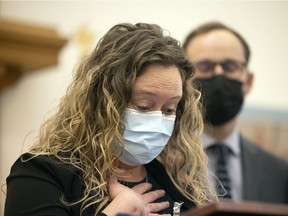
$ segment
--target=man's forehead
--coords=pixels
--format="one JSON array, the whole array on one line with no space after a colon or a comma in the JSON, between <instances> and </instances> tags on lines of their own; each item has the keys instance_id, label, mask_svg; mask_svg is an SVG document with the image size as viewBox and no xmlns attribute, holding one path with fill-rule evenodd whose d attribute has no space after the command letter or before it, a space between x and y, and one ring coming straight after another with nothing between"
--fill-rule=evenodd
<instances>
[{"instance_id":1,"label":"man's forehead","mask_svg":"<svg viewBox=\"0 0 288 216\"><path fill-rule=\"evenodd\" d=\"M244 61L245 59L244 49L239 39L234 35L230 32L226 30L214 30L207 33L199 35L194 38L190 42L187 47L186 52L187 56L192 60L206 59L219 60L228 59L232 59Z\"/></svg>"}]
</instances>

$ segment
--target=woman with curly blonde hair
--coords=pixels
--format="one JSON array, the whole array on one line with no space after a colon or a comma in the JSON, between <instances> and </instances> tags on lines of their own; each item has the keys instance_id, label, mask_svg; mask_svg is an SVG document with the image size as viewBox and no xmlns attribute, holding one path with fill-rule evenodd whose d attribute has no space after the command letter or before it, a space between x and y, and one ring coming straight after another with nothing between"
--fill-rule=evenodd
<instances>
[{"instance_id":1,"label":"woman with curly blonde hair","mask_svg":"<svg viewBox=\"0 0 288 216\"><path fill-rule=\"evenodd\" d=\"M44 123L41 128L38 141L15 162L7 179L7 195L5 209L5 216L31 215L114 215L121 213L132 215L175 214L193 207L202 205L214 199L213 193L207 185L206 176L207 159L202 147L200 136L203 128L201 113L199 109L199 92L192 87L190 79L194 73L193 65L188 61L178 41L167 35L158 25L141 23L135 24L122 23L112 27L100 41L93 52L79 65L73 80L54 115Z\"/></svg>"}]
</instances>

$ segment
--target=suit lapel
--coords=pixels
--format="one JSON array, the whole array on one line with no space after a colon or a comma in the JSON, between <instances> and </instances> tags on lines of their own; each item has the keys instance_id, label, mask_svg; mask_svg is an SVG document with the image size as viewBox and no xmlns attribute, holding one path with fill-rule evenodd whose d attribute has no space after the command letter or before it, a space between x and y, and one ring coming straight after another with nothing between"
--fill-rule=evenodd
<instances>
[{"instance_id":1,"label":"suit lapel","mask_svg":"<svg viewBox=\"0 0 288 216\"><path fill-rule=\"evenodd\" d=\"M261 173L263 168L264 168L261 162L257 157L257 152L255 148L252 147L254 146L242 137L240 137L241 153L242 160L243 186L243 199L248 200L259 200L261 195Z\"/></svg>"}]
</instances>

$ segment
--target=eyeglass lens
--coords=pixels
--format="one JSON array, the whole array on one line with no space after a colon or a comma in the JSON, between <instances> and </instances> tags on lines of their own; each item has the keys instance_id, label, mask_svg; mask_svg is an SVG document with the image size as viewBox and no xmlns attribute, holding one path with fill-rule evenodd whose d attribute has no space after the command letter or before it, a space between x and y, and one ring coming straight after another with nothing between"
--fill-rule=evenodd
<instances>
[{"instance_id":1,"label":"eyeglass lens","mask_svg":"<svg viewBox=\"0 0 288 216\"><path fill-rule=\"evenodd\" d=\"M217 64L221 65L221 66L226 73L230 73L242 70L245 65L245 63L238 62L233 60L228 60L221 62L214 62L207 60L203 61L200 61L195 63L198 70L202 72L208 73L209 72L213 72L214 69Z\"/></svg>"}]
</instances>

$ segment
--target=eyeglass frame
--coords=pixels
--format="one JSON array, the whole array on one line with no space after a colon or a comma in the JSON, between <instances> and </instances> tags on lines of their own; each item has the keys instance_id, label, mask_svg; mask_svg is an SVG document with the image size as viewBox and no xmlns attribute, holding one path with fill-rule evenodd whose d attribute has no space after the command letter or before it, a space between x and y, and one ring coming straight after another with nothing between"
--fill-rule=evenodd
<instances>
[{"instance_id":1,"label":"eyeglass frame","mask_svg":"<svg viewBox=\"0 0 288 216\"><path fill-rule=\"evenodd\" d=\"M240 72L247 68L247 62L242 62L231 59L227 59L223 61L218 62L209 60L208 59L204 59L199 61L194 62L194 64L196 67L197 71L201 72L203 74L207 74L212 73L215 69L216 65L220 65L222 67L224 74L233 74L237 72ZM207 70L200 69L199 65L200 63L204 63L206 62L210 63L210 68ZM233 65L238 67L232 70L226 68L229 66L225 66L225 63L233 63L236 65Z\"/></svg>"}]
</instances>

